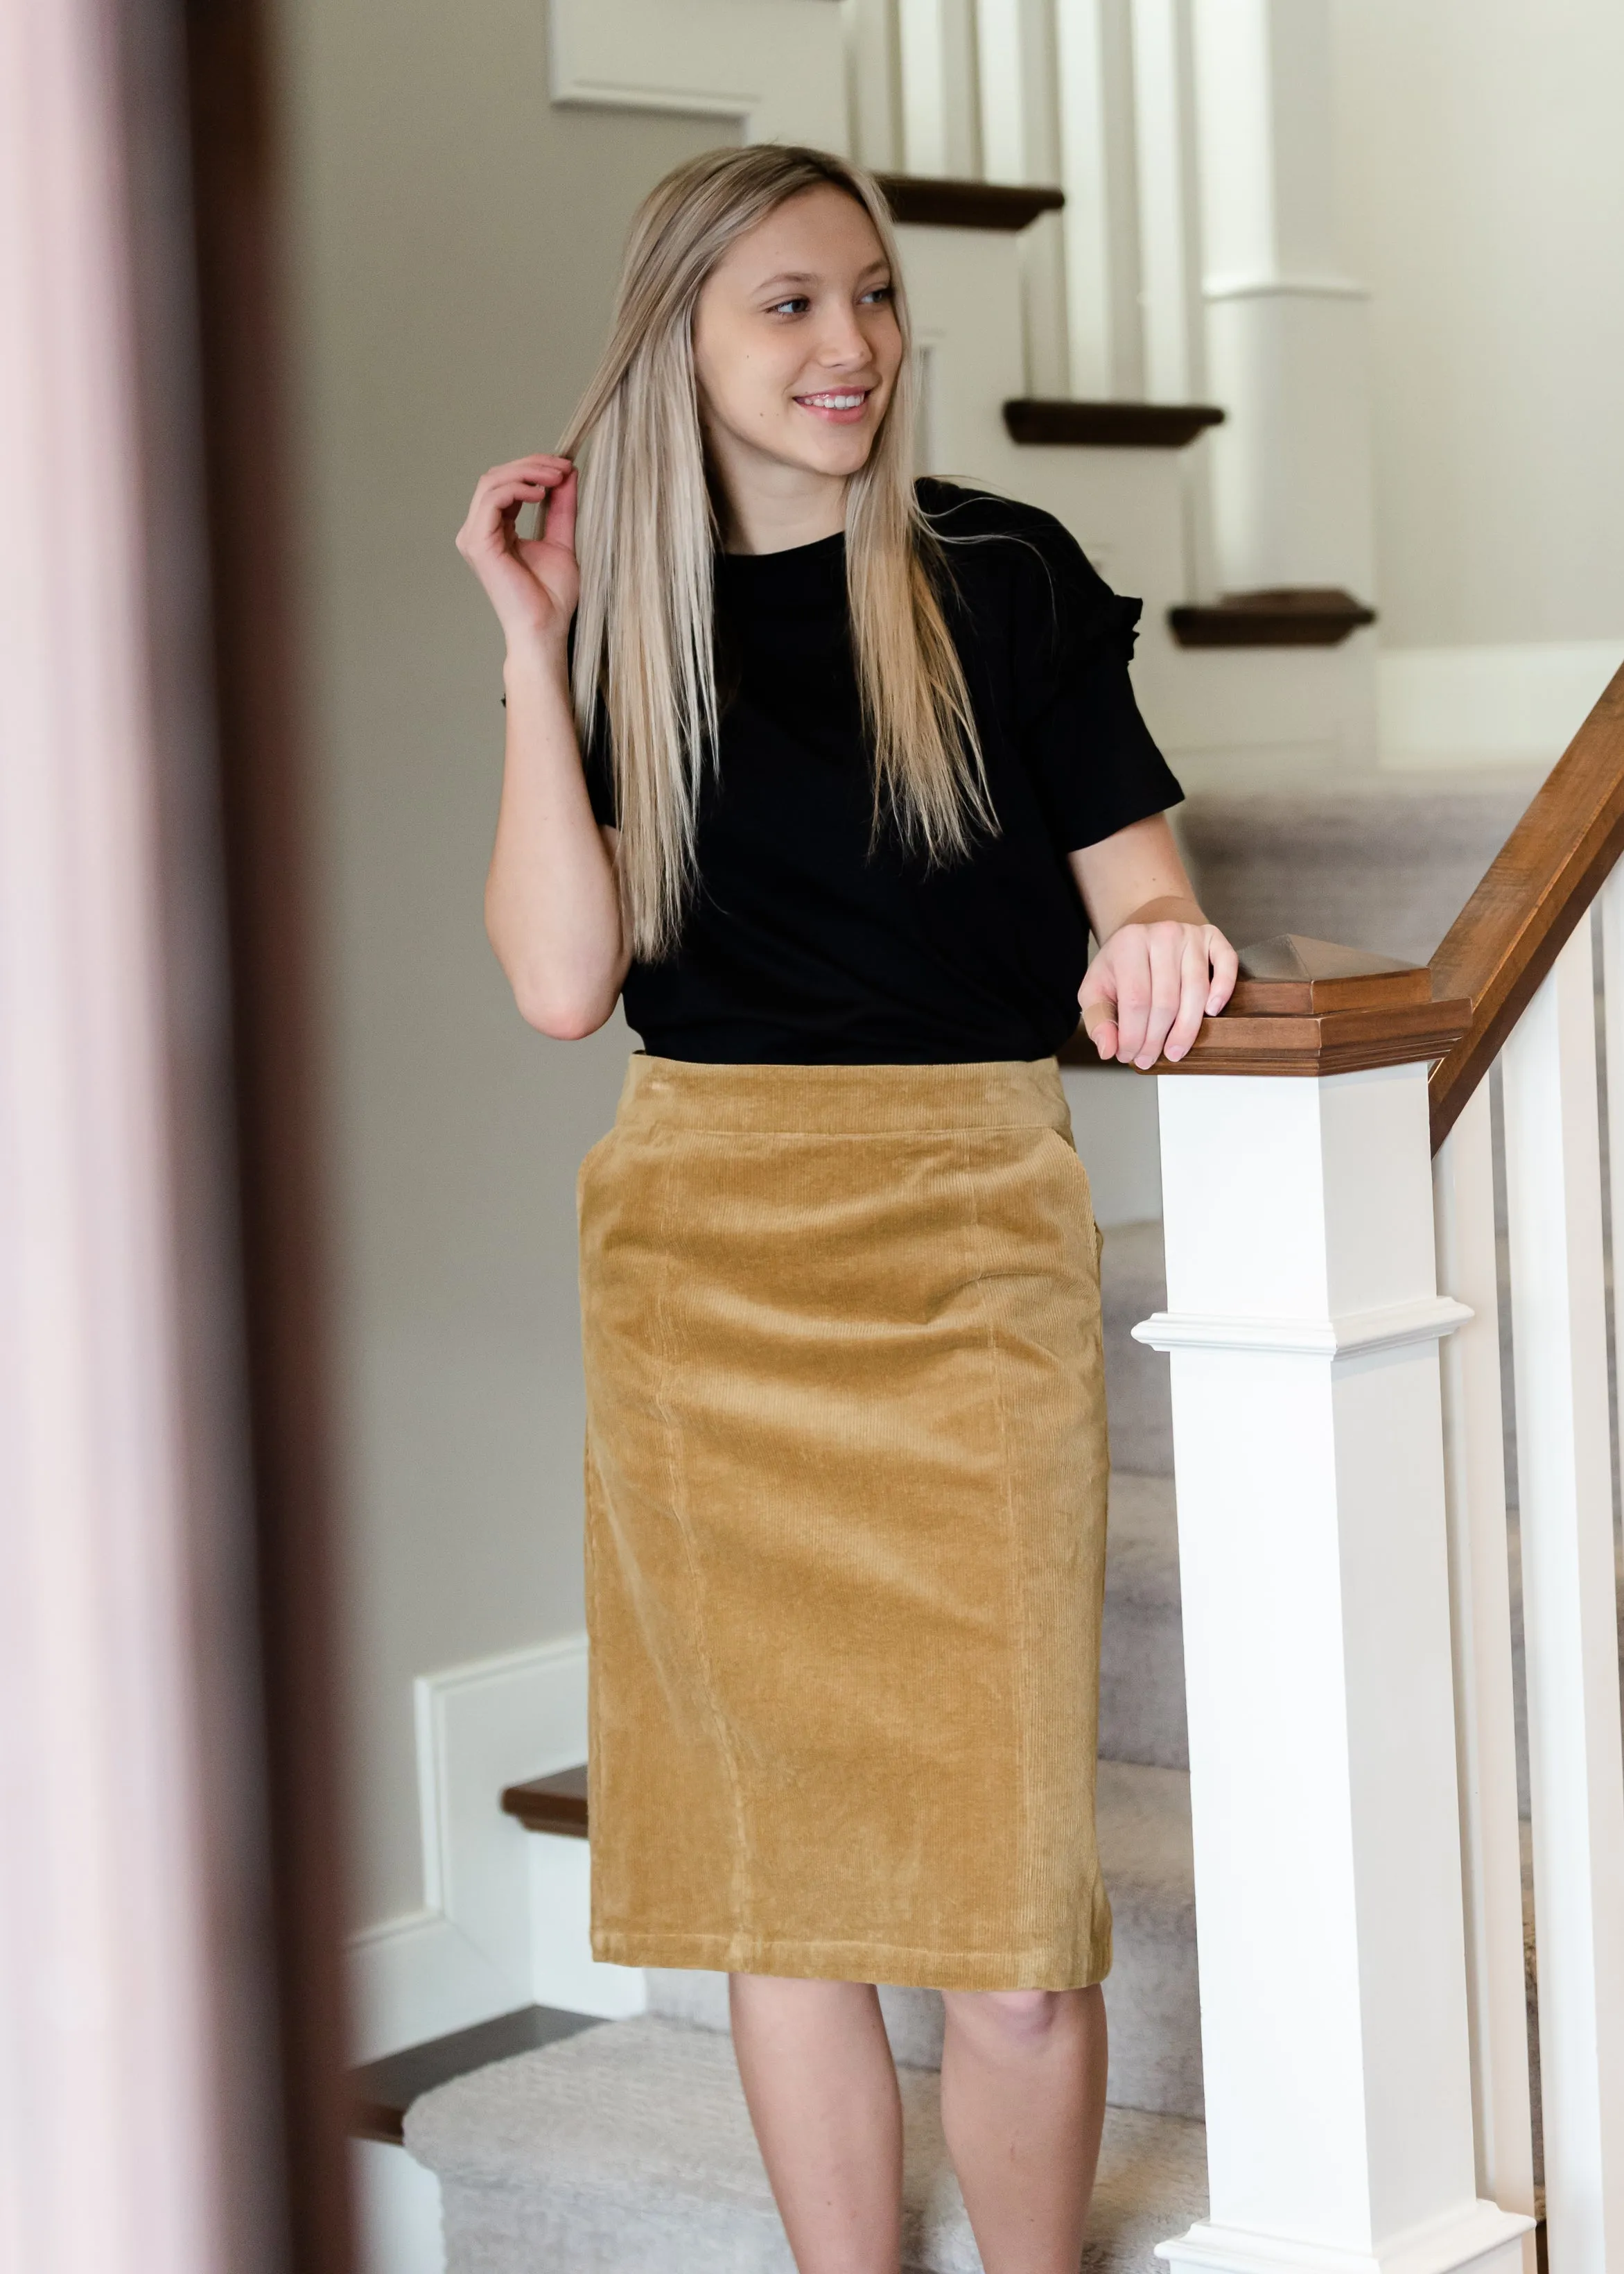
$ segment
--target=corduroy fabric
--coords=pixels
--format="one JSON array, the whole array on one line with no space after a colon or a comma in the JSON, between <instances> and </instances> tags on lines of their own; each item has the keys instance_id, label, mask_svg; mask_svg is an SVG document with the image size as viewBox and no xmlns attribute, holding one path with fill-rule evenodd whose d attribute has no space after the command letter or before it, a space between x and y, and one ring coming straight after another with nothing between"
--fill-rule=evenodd
<instances>
[{"instance_id":1,"label":"corduroy fabric","mask_svg":"<svg viewBox=\"0 0 1624 2274\"><path fill-rule=\"evenodd\" d=\"M1096 1229L1055 1061L922 1066L717 1065L634 1057L613 1132L588 1154L579 1180L586 1396L593 1953L601 1961L973 1989L1079 1986L1109 1968L1111 1921L1094 1846L1094 1766L1107 1480Z\"/></svg>"}]
</instances>

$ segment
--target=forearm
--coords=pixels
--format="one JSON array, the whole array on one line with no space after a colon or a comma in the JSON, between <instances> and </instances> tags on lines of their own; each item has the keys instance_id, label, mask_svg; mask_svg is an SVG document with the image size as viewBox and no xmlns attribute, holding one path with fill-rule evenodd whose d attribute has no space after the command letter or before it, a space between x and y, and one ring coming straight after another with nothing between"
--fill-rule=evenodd
<instances>
[{"instance_id":1,"label":"forearm","mask_svg":"<svg viewBox=\"0 0 1624 2274\"><path fill-rule=\"evenodd\" d=\"M1207 921L1182 863L1166 817L1158 815L1124 829L1110 838L1068 856L1095 938L1102 944L1126 924L1171 922L1200 924Z\"/></svg>"},{"instance_id":2,"label":"forearm","mask_svg":"<svg viewBox=\"0 0 1624 2274\"><path fill-rule=\"evenodd\" d=\"M538 648L510 652L505 669L507 733L503 788L485 897L485 927L524 1018L543 1031L560 1037L584 1035L601 1026L613 1012L628 961L618 890L609 852L588 798L561 657Z\"/></svg>"}]
</instances>

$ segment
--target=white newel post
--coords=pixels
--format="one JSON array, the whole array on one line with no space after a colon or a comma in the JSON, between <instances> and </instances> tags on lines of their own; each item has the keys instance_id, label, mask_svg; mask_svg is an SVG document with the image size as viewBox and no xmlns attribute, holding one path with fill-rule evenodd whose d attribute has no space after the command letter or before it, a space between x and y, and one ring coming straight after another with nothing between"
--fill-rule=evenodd
<instances>
[{"instance_id":1,"label":"white newel post","mask_svg":"<svg viewBox=\"0 0 1624 2274\"><path fill-rule=\"evenodd\" d=\"M1341 269L1335 208L1330 0L1193 0L1208 388L1229 416L1211 439L1214 536L1221 584L1232 591L1282 587L1340 587L1367 602L1372 595L1372 501L1365 365L1366 296Z\"/></svg>"},{"instance_id":2,"label":"white newel post","mask_svg":"<svg viewBox=\"0 0 1624 2274\"><path fill-rule=\"evenodd\" d=\"M1415 1064L1325 1076L1181 1076L1160 1081L1169 1307L1135 1331L1171 1357L1211 2202L1208 2219L1159 2249L1174 2267L1430 2274L1465 2266L1518 2274L1529 2219L1478 2199L1476 2186L1456 1776L1438 1341L1470 1314L1436 1291L1425 1065Z\"/></svg>"}]
</instances>

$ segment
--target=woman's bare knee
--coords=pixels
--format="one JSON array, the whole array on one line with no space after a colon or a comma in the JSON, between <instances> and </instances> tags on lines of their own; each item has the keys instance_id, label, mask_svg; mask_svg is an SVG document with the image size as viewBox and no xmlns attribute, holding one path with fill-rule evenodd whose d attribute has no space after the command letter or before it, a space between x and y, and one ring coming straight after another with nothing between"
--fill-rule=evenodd
<instances>
[{"instance_id":1,"label":"woman's bare knee","mask_svg":"<svg viewBox=\"0 0 1624 2274\"><path fill-rule=\"evenodd\" d=\"M979 2044L1010 2052L1037 2048L1051 2040L1067 2023L1080 2019L1088 2001L1101 1998L1096 1987L1086 1990L1052 1991L1034 1989L944 1992L949 2025Z\"/></svg>"}]
</instances>

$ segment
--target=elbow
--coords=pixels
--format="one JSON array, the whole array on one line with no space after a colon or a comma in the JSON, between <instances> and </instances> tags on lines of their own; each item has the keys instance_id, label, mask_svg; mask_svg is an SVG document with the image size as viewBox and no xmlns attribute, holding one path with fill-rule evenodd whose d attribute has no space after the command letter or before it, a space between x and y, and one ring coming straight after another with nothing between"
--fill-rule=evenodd
<instances>
[{"instance_id":1,"label":"elbow","mask_svg":"<svg viewBox=\"0 0 1624 2274\"><path fill-rule=\"evenodd\" d=\"M616 997L605 1001L601 998L516 983L514 990L516 1005L525 1022L535 1030L554 1040L580 1040L602 1028L613 1013Z\"/></svg>"}]
</instances>

